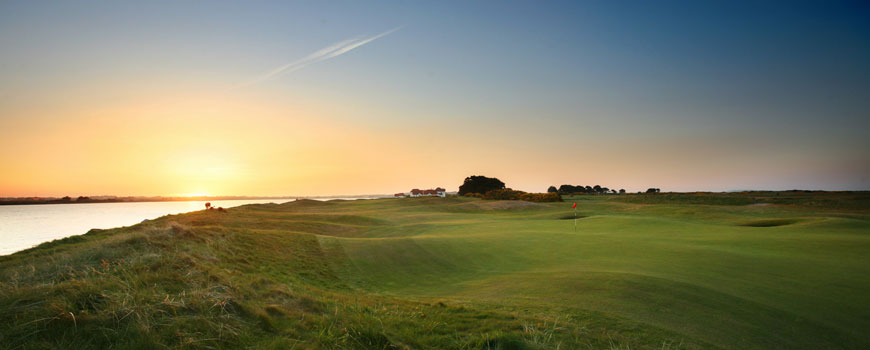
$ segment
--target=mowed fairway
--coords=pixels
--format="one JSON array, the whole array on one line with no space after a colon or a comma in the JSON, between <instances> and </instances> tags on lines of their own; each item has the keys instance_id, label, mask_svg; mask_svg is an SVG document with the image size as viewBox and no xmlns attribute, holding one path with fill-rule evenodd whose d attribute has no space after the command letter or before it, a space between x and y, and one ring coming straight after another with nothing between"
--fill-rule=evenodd
<instances>
[{"instance_id":1,"label":"mowed fairway","mask_svg":"<svg viewBox=\"0 0 870 350\"><path fill-rule=\"evenodd\" d=\"M360 214L375 216L378 211L391 210L384 218L400 226L366 232L365 238L335 238L351 261L343 270L345 278L368 290L406 297L447 298L525 308L546 308L556 314L578 309L598 311L669 329L727 348L860 348L870 345L870 226L866 216L818 212L808 209L755 205L725 206L658 204L633 204L587 196L578 199L581 218L574 233L572 220L557 220L572 213L568 204L535 204L519 202L472 202L438 207L444 200L408 199L397 202L421 202L419 206L375 202L357 206ZM741 226L761 223L763 227Z\"/></svg>"},{"instance_id":2,"label":"mowed fairway","mask_svg":"<svg viewBox=\"0 0 870 350\"><path fill-rule=\"evenodd\" d=\"M870 347L870 220L867 194L782 194L576 196L558 204L454 198L417 198L251 205L230 209L227 213L201 212L166 217L124 229L96 232L79 241L54 243L1 259L4 317L51 317L51 311L27 310L26 295L59 295L69 289L49 272L98 266L117 256L94 249L135 234L135 252L148 251L147 256L184 256L186 270L206 271L204 281L224 284L242 311L230 316L268 323L247 339L286 338L288 342L256 343L257 347L338 348L594 348L857 349ZM196 293L179 281L154 277L142 286L156 290L139 299L170 300ZM26 320L11 322L7 336L18 344L28 344L26 329L40 336ZM62 338L52 343L64 345L83 327L81 317L75 325L64 323L71 330L51 335ZM47 256L64 264L63 268L37 268L24 279L25 266L44 264ZM281 301L291 297L321 305L314 308ZM354 322L375 324L375 330L353 331ZM575 232L570 204L577 201L579 218ZM355 335L371 333L377 341L353 341ZM77 287L87 279L104 278L104 274L79 277ZM154 342L172 344L172 335L163 335ZM276 285L287 286L285 294L275 296ZM97 315L106 307L99 304L90 313ZM107 321L110 327L120 327L124 321ZM205 338L210 328L193 332ZM328 333L335 329L345 329L345 335ZM196 347L197 342L181 343L182 347ZM178 317L157 313L156 319Z\"/></svg>"},{"instance_id":3,"label":"mowed fairway","mask_svg":"<svg viewBox=\"0 0 870 350\"><path fill-rule=\"evenodd\" d=\"M870 334L870 223L864 214L827 213L818 209L764 205L715 206L691 204L633 204L587 196L578 198L580 218L574 233L572 220L556 220L571 213L570 204L537 204L518 202L472 202L439 208L440 200L397 200L408 202L420 201L420 205L399 205L385 201L356 206L365 216L390 209L385 218L401 226L367 232L366 238L337 238L350 260L343 274L364 289L406 297L440 297L521 307L547 308L556 313L570 314L575 309L594 310L669 329L727 348L867 348Z\"/></svg>"}]
</instances>

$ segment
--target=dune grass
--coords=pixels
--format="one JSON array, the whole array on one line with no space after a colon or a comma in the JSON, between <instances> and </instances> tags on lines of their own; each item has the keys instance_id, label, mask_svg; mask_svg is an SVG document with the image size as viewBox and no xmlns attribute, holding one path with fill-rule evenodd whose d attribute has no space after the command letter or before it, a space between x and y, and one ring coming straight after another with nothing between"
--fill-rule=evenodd
<instances>
[{"instance_id":1,"label":"dune grass","mask_svg":"<svg viewBox=\"0 0 870 350\"><path fill-rule=\"evenodd\" d=\"M827 349L870 347L870 220L865 193L773 193L649 195L578 196L563 203L503 202L461 198L421 198L267 204L167 216L130 227L102 230L45 244L0 259L0 347L14 349L61 348L111 348L440 349ZM580 215L575 233L569 203L577 201Z\"/></svg>"}]
</instances>

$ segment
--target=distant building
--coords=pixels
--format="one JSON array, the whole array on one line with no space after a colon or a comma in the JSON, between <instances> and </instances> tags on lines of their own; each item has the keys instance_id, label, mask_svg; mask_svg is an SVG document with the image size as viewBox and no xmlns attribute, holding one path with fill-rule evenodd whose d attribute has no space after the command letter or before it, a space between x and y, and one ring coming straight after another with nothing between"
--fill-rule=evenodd
<instances>
[{"instance_id":1,"label":"distant building","mask_svg":"<svg viewBox=\"0 0 870 350\"><path fill-rule=\"evenodd\" d=\"M431 196L446 197L446 189L439 187L435 189L428 189L424 190L416 189L412 189L407 195L403 193L399 193L395 194L395 197L418 197Z\"/></svg>"}]
</instances>

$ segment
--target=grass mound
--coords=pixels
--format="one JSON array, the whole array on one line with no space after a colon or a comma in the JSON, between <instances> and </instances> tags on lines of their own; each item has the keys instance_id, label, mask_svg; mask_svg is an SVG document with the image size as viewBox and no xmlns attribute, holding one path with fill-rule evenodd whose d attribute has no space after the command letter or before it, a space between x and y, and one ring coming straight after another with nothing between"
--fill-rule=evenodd
<instances>
[{"instance_id":1,"label":"grass mound","mask_svg":"<svg viewBox=\"0 0 870 350\"><path fill-rule=\"evenodd\" d=\"M726 193L699 193L695 194L691 193L652 193L650 194L631 194L627 195L611 196L612 200L629 203L642 204L677 204L700 205L712 205L735 206L752 204L757 202L754 198L740 194Z\"/></svg>"},{"instance_id":2,"label":"grass mound","mask_svg":"<svg viewBox=\"0 0 870 350\"><path fill-rule=\"evenodd\" d=\"M281 204L282 207L299 208L308 208L327 207L339 204L339 201L321 201L310 199L297 199L297 200Z\"/></svg>"},{"instance_id":3,"label":"grass mound","mask_svg":"<svg viewBox=\"0 0 870 350\"><path fill-rule=\"evenodd\" d=\"M533 209L545 209L550 207L548 205L540 203L517 200L486 200L484 201L473 201L455 206L452 209L456 211L467 211L471 212L490 211L519 211Z\"/></svg>"}]
</instances>

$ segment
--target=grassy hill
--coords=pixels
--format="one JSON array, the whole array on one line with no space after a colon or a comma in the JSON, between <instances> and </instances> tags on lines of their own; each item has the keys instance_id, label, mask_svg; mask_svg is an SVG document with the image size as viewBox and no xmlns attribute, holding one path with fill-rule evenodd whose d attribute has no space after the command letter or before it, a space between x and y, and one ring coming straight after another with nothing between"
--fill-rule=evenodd
<instances>
[{"instance_id":1,"label":"grassy hill","mask_svg":"<svg viewBox=\"0 0 870 350\"><path fill-rule=\"evenodd\" d=\"M207 211L167 216L130 227L94 231L0 258L0 348L139 348L446 349L813 349L870 348L870 197L865 193L770 193L591 196L567 197L568 203L537 203L456 198L419 198L321 202L305 200L283 204L246 205L223 212ZM581 217L574 232L570 201L577 201Z\"/></svg>"}]
</instances>

